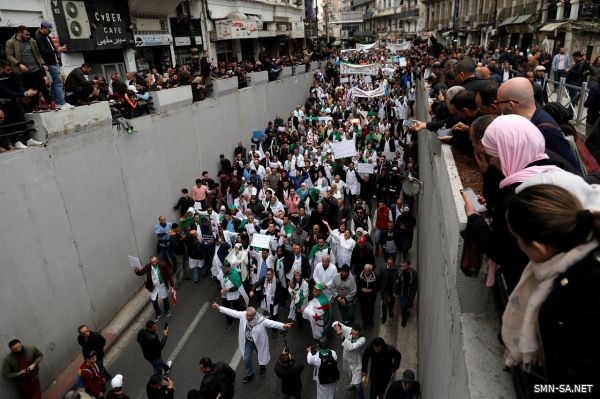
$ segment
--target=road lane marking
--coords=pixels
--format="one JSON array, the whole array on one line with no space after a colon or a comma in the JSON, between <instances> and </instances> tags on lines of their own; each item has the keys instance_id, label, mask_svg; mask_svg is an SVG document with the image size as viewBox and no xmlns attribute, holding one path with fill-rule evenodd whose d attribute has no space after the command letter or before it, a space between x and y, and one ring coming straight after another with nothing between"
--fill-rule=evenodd
<instances>
[{"instance_id":1,"label":"road lane marking","mask_svg":"<svg viewBox=\"0 0 600 399\"><path fill-rule=\"evenodd\" d=\"M168 358L168 360L174 361L190 337L193 332L196 328L201 318L205 314L209 307L209 303L205 303L199 311L173 350L172 354Z\"/></svg>"}]
</instances>

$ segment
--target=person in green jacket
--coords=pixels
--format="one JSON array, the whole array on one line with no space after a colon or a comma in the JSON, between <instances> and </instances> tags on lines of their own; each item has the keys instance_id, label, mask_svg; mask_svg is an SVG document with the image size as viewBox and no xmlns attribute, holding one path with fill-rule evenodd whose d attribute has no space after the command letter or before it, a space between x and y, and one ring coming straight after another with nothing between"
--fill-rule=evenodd
<instances>
[{"instance_id":1,"label":"person in green jacket","mask_svg":"<svg viewBox=\"0 0 600 399\"><path fill-rule=\"evenodd\" d=\"M3 377L15 381L18 392L21 399L41 399L41 392L39 377L38 379L39 364L44 356L39 349L34 346L24 346L18 339L10 340L8 345L11 351L5 359L3 364L2 373Z\"/></svg>"}]
</instances>

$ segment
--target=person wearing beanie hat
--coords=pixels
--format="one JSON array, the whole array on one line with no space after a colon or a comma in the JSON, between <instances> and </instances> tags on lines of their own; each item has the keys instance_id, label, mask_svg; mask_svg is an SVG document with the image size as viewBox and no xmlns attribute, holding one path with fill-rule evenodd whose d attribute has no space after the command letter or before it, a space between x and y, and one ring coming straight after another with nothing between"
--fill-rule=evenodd
<instances>
[{"instance_id":1,"label":"person wearing beanie hat","mask_svg":"<svg viewBox=\"0 0 600 399\"><path fill-rule=\"evenodd\" d=\"M111 390L106 394L106 399L130 399L130 397L123 392L123 377L121 374L117 374L116 376L112 378L111 383Z\"/></svg>"},{"instance_id":2,"label":"person wearing beanie hat","mask_svg":"<svg viewBox=\"0 0 600 399\"><path fill-rule=\"evenodd\" d=\"M84 351L84 362L80 365L79 372L86 393L90 395L94 398L103 398L106 387L105 380L96 363L97 359L96 351L91 350Z\"/></svg>"}]
</instances>

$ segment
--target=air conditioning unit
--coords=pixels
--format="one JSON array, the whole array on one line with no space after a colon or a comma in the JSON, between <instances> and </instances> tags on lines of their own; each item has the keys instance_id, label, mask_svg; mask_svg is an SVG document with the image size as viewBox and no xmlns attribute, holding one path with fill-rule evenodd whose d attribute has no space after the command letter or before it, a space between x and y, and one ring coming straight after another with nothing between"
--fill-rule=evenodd
<instances>
[{"instance_id":1,"label":"air conditioning unit","mask_svg":"<svg viewBox=\"0 0 600 399\"><path fill-rule=\"evenodd\" d=\"M63 2L63 6L69 37L73 40L89 39L91 36L91 31L88 17L84 1L79 1L73 0L69 1Z\"/></svg>"}]
</instances>

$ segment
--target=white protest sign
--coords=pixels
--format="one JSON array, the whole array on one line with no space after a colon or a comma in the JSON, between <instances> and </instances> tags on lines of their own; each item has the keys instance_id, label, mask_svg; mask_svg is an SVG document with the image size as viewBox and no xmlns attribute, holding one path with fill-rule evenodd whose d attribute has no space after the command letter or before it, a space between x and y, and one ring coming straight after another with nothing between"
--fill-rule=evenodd
<instances>
[{"instance_id":1,"label":"white protest sign","mask_svg":"<svg viewBox=\"0 0 600 399\"><path fill-rule=\"evenodd\" d=\"M386 157L386 160L390 161L395 159L396 153L394 152L381 152L381 155Z\"/></svg>"},{"instance_id":2,"label":"white protest sign","mask_svg":"<svg viewBox=\"0 0 600 399\"><path fill-rule=\"evenodd\" d=\"M269 249L270 247L270 243L273 237L268 235L258 234L254 233L252 239L251 246L257 248L265 249Z\"/></svg>"},{"instance_id":3,"label":"white protest sign","mask_svg":"<svg viewBox=\"0 0 600 399\"><path fill-rule=\"evenodd\" d=\"M138 257L133 257L135 256L128 255L128 258L130 266L135 269L142 269L142 266L140 261Z\"/></svg>"},{"instance_id":4,"label":"white protest sign","mask_svg":"<svg viewBox=\"0 0 600 399\"><path fill-rule=\"evenodd\" d=\"M333 152L334 154L334 158L337 159L349 157L354 157L357 153L356 148L355 139L351 139L353 140L349 140L338 142L332 143Z\"/></svg>"},{"instance_id":5,"label":"white protest sign","mask_svg":"<svg viewBox=\"0 0 600 399\"><path fill-rule=\"evenodd\" d=\"M373 174L374 172L374 165L369 163L358 163L357 166L357 170L359 174Z\"/></svg>"}]
</instances>

